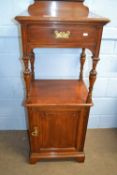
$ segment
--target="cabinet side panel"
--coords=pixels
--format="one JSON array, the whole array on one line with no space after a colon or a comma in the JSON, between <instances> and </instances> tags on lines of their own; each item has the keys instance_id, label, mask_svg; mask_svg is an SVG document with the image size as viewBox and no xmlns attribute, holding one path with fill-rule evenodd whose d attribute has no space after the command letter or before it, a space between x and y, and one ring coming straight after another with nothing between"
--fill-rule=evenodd
<instances>
[{"instance_id":1,"label":"cabinet side panel","mask_svg":"<svg viewBox=\"0 0 117 175\"><path fill-rule=\"evenodd\" d=\"M83 152L84 151L84 147L85 139L87 128L88 121L90 109L90 107L86 108L87 107L84 107L81 112L79 119L79 123L77 133L76 141L76 145L77 151Z\"/></svg>"}]
</instances>

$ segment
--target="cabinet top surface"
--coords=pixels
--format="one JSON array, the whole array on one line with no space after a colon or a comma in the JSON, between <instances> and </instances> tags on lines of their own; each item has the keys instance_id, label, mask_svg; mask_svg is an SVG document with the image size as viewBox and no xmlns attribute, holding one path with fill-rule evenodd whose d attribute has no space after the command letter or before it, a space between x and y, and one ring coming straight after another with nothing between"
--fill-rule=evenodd
<instances>
[{"instance_id":1,"label":"cabinet top surface","mask_svg":"<svg viewBox=\"0 0 117 175\"><path fill-rule=\"evenodd\" d=\"M29 6L28 11L27 11L16 17L16 20L20 22L24 22L22 21L29 22L50 22L54 22L52 21L59 22L89 22L98 23L102 23L103 25L109 22L109 19L105 18L102 17L94 14L89 11L88 7L87 7L81 2L75 2L57 1L36 1L35 3Z\"/></svg>"},{"instance_id":2,"label":"cabinet top surface","mask_svg":"<svg viewBox=\"0 0 117 175\"><path fill-rule=\"evenodd\" d=\"M85 104L88 92L86 87L83 81L73 80L35 80L31 85L29 96L27 103L27 106L34 105L44 106L47 105L74 105Z\"/></svg>"}]
</instances>

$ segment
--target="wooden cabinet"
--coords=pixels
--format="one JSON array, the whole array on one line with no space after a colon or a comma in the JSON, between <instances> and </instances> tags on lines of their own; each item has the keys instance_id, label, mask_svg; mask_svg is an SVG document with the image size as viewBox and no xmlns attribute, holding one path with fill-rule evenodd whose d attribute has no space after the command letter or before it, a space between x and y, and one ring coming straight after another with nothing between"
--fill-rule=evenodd
<instances>
[{"instance_id":1,"label":"wooden cabinet","mask_svg":"<svg viewBox=\"0 0 117 175\"><path fill-rule=\"evenodd\" d=\"M37 1L28 8L28 12L20 16L16 16L16 20L20 22L21 26L22 36L23 56L24 68L24 77L26 88L26 92L25 105L27 109L29 125L28 132L29 130L30 150L30 163L34 163L43 158L65 158L74 157L78 162L83 162L85 158L84 151L84 145L90 108L92 105L92 93L97 74L96 70L96 66L99 60L99 52L103 26L110 21L105 18L101 18L91 13L87 7L83 5L83 0L76 1L78 2L48 1ZM78 80L39 80L35 79L34 67L35 59L34 48L44 48L42 47L55 48L82 48L82 52L80 58L80 74ZM87 88L83 79L83 70L86 58L85 48L88 48L92 53L92 68L89 74L89 88Z\"/></svg>"}]
</instances>

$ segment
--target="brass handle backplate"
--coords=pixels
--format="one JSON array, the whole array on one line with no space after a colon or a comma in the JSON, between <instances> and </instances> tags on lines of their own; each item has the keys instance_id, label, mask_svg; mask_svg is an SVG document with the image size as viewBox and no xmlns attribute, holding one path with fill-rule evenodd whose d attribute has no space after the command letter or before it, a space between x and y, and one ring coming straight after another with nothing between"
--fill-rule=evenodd
<instances>
[{"instance_id":1,"label":"brass handle backplate","mask_svg":"<svg viewBox=\"0 0 117 175\"><path fill-rule=\"evenodd\" d=\"M38 136L39 135L39 131L37 126L36 125L33 129L33 131L31 133L32 136Z\"/></svg>"},{"instance_id":2,"label":"brass handle backplate","mask_svg":"<svg viewBox=\"0 0 117 175\"><path fill-rule=\"evenodd\" d=\"M70 31L63 32L61 31L62 32L56 31L54 31L55 37L57 39L69 39L71 33L70 32Z\"/></svg>"}]
</instances>

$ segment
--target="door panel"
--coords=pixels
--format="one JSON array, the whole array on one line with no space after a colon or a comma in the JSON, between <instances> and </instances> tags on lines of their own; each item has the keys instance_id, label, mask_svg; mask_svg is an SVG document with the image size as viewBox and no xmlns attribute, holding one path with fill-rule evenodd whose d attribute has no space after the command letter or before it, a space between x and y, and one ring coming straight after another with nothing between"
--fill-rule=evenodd
<instances>
[{"instance_id":1,"label":"door panel","mask_svg":"<svg viewBox=\"0 0 117 175\"><path fill-rule=\"evenodd\" d=\"M65 148L75 148L76 144L76 138L78 127L79 113L77 112L44 112L43 114L42 112L40 123L41 121L41 132L40 130L42 137L41 148L49 148L54 149L54 148L58 149Z\"/></svg>"},{"instance_id":2,"label":"door panel","mask_svg":"<svg viewBox=\"0 0 117 175\"><path fill-rule=\"evenodd\" d=\"M49 150L54 151L59 151L76 150L77 144L78 131L79 127L80 111L76 112L75 110L74 112L68 111L63 111L57 112L59 111L45 112L39 111L38 109L34 108L28 110L29 114L29 133L30 137L31 149L32 152L49 151Z\"/></svg>"}]
</instances>

